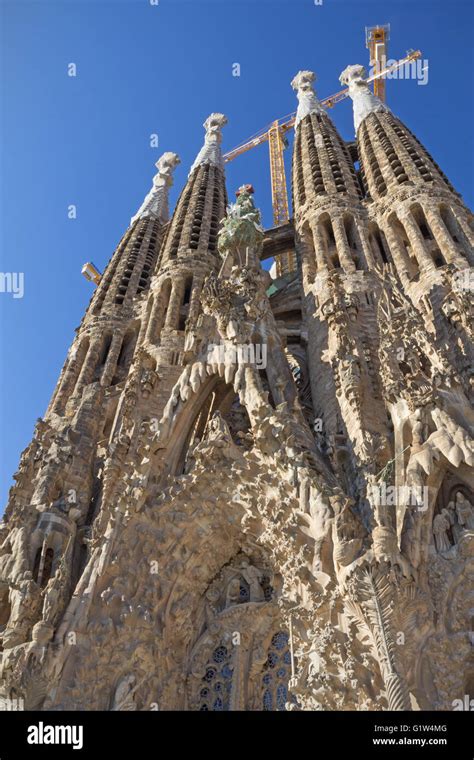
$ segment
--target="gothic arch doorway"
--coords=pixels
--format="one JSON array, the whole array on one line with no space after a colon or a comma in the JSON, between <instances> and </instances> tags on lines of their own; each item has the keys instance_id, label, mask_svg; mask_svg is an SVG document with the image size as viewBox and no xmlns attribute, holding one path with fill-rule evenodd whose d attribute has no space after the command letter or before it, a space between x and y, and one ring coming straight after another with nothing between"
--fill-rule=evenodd
<instances>
[{"instance_id":1,"label":"gothic arch doorway","mask_svg":"<svg viewBox=\"0 0 474 760\"><path fill-rule=\"evenodd\" d=\"M178 476L186 472L190 465L190 458L193 449L206 435L210 421L218 411L228 427L234 443L246 450L250 447L249 439L250 421L246 408L240 402L238 394L234 391L233 386L220 377L215 375L201 387L195 396L186 402L174 424L173 441L168 444L168 459L170 475Z\"/></svg>"}]
</instances>

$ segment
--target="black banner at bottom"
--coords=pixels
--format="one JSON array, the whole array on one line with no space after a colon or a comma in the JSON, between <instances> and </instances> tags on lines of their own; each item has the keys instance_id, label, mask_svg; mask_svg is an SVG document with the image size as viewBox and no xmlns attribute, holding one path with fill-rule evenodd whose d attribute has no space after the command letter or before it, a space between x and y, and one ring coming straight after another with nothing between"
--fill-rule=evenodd
<instances>
[{"instance_id":1,"label":"black banner at bottom","mask_svg":"<svg viewBox=\"0 0 474 760\"><path fill-rule=\"evenodd\" d=\"M321 756L334 753L335 758L347 751L378 757L396 756L403 753L403 758L451 758L471 760L474 756L472 737L472 716L467 712L414 712L410 713L326 712L298 712L276 713L254 712L236 713L149 712L0 712L0 760L14 760L21 757L94 757L105 750L109 756L141 758L150 753L197 751L210 747L256 753L260 747L267 754L272 745L281 750L283 743L291 742L292 755L310 744L313 751ZM217 745L220 738L227 743Z\"/></svg>"}]
</instances>

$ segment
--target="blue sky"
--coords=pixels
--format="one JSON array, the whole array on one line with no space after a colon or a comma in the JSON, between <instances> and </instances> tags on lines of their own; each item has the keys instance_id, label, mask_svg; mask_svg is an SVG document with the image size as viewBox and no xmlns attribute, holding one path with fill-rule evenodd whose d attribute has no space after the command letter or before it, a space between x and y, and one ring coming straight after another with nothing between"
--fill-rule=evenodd
<instances>
[{"instance_id":1,"label":"blue sky","mask_svg":"<svg viewBox=\"0 0 474 760\"><path fill-rule=\"evenodd\" d=\"M362 1L324 0L321 6L309 0L215 0L211 2L164 0L153 6L149 0L60 0L52 2L1 1L1 102L0 272L24 272L24 298L14 299L10 293L0 293L0 506L4 505L21 450L29 443L36 418L43 415L68 349L92 293L92 286L80 275L81 265L90 259L102 270L151 184L155 162L163 150L173 150L181 155L170 200L173 206L203 137L202 123L211 111L225 112L230 122L224 131L224 149L231 148L274 119L295 110L296 101L289 83L299 68L317 71L317 91L321 98L340 90L338 75L347 64L368 62L364 33L365 25L391 23L390 57L401 58L408 48L420 48L429 64L429 80L424 87L411 80L388 82L387 101L397 115L418 135L470 206L473 200L472 66L473 3L442 0L415 2L411 0ZM263 145L227 165L229 195L243 182L253 182L266 226L272 226L267 148ZM346 100L330 112L344 139L353 139L351 103ZM159 149L150 148L149 135L158 133ZM77 219L68 219L68 205L77 205ZM67 77L68 63L77 65L77 77ZM231 76L234 62L241 65L241 77Z\"/></svg>"}]
</instances>

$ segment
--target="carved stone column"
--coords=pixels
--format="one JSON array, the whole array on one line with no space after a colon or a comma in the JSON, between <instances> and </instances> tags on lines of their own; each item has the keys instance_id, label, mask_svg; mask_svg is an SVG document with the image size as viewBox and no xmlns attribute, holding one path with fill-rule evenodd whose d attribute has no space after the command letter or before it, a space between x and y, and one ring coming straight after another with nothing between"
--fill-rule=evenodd
<instances>
[{"instance_id":1,"label":"carved stone column","mask_svg":"<svg viewBox=\"0 0 474 760\"><path fill-rule=\"evenodd\" d=\"M449 263L454 263L465 268L466 262L457 249L448 231L444 222L438 212L430 208L424 208L425 215L430 227L443 255Z\"/></svg>"},{"instance_id":2,"label":"carved stone column","mask_svg":"<svg viewBox=\"0 0 474 760\"><path fill-rule=\"evenodd\" d=\"M408 255L404 247L400 241L397 234L390 224L388 223L384 228L384 232L399 275L402 282L405 287L409 284L409 277L411 266Z\"/></svg>"},{"instance_id":3,"label":"carved stone column","mask_svg":"<svg viewBox=\"0 0 474 760\"><path fill-rule=\"evenodd\" d=\"M369 243L367 234L365 226L361 221L361 220L354 216L353 219L358 239L368 267L369 269L373 269L375 266L375 262L373 253L371 247Z\"/></svg>"},{"instance_id":4,"label":"carved stone column","mask_svg":"<svg viewBox=\"0 0 474 760\"><path fill-rule=\"evenodd\" d=\"M314 246L317 268L317 273L320 274L321 272L328 271L328 264L325 258L325 246L323 236L318 222L313 222L311 225L311 229L313 234Z\"/></svg>"},{"instance_id":5,"label":"carved stone column","mask_svg":"<svg viewBox=\"0 0 474 760\"><path fill-rule=\"evenodd\" d=\"M472 230L466 218L463 214L459 213L458 209L454 208L453 211L454 216L462 231L462 232L467 239L473 249L474 249L474 230Z\"/></svg>"},{"instance_id":6,"label":"carved stone column","mask_svg":"<svg viewBox=\"0 0 474 760\"><path fill-rule=\"evenodd\" d=\"M169 329L177 329L179 318L179 310L182 302L184 291L184 281L180 278L175 280L172 287L165 323L165 327Z\"/></svg>"},{"instance_id":7,"label":"carved stone column","mask_svg":"<svg viewBox=\"0 0 474 760\"><path fill-rule=\"evenodd\" d=\"M88 346L83 341L80 345L75 356L69 362L65 371L61 384L52 404L52 411L60 414L68 399L72 394L79 374L80 374L87 351Z\"/></svg>"},{"instance_id":8,"label":"carved stone column","mask_svg":"<svg viewBox=\"0 0 474 760\"><path fill-rule=\"evenodd\" d=\"M92 382L94 371L96 367L102 347L103 343L102 339L94 339L91 343L74 391L74 395L81 392L84 386Z\"/></svg>"},{"instance_id":9,"label":"carved stone column","mask_svg":"<svg viewBox=\"0 0 474 760\"><path fill-rule=\"evenodd\" d=\"M121 335L117 334L113 336L105 365L103 369L100 384L104 387L109 386L111 382L117 366L117 362L122 345L123 339Z\"/></svg>"},{"instance_id":10,"label":"carved stone column","mask_svg":"<svg viewBox=\"0 0 474 760\"><path fill-rule=\"evenodd\" d=\"M331 220L332 222L338 255L339 255L342 267L347 273L356 271L356 267L351 255L344 226L341 218L337 217Z\"/></svg>"},{"instance_id":11,"label":"carved stone column","mask_svg":"<svg viewBox=\"0 0 474 760\"><path fill-rule=\"evenodd\" d=\"M433 262L432 258L426 249L424 240L418 225L410 211L399 218L404 227L414 254L421 269L425 269L428 267L433 267Z\"/></svg>"},{"instance_id":12,"label":"carved stone column","mask_svg":"<svg viewBox=\"0 0 474 760\"><path fill-rule=\"evenodd\" d=\"M362 566L353 574L349 582L349 592L357 608L361 621L370 631L385 687L388 709L396 711L410 711L411 707L408 689L405 679L402 674L396 648L392 621L393 609L396 603L397 593L390 578L390 566L386 564L376 564Z\"/></svg>"},{"instance_id":13,"label":"carved stone column","mask_svg":"<svg viewBox=\"0 0 474 760\"><path fill-rule=\"evenodd\" d=\"M159 293L155 295L154 301L152 307L148 325L146 332L145 340L152 344L156 342L157 338L158 325L161 319L164 304L163 303L163 293L161 287Z\"/></svg>"},{"instance_id":14,"label":"carved stone column","mask_svg":"<svg viewBox=\"0 0 474 760\"><path fill-rule=\"evenodd\" d=\"M189 305L188 318L188 327L194 326L199 315L200 309L200 296L202 288L203 282L203 277L196 277L193 281L192 291Z\"/></svg>"}]
</instances>

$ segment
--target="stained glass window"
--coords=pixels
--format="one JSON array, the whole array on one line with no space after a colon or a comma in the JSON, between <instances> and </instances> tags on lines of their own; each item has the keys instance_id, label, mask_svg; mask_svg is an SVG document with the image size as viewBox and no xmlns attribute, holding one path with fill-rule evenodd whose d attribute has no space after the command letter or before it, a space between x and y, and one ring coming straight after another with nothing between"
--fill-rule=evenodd
<instances>
[{"instance_id":1,"label":"stained glass window","mask_svg":"<svg viewBox=\"0 0 474 760\"><path fill-rule=\"evenodd\" d=\"M250 592L248 583L242 578L240 580L240 584L239 599L240 603L246 603L250 601Z\"/></svg>"},{"instance_id":2,"label":"stained glass window","mask_svg":"<svg viewBox=\"0 0 474 760\"><path fill-rule=\"evenodd\" d=\"M270 582L270 578L267 576L263 576L261 583L262 589L263 587L265 601L271 601L273 596L273 588Z\"/></svg>"},{"instance_id":3,"label":"stained glass window","mask_svg":"<svg viewBox=\"0 0 474 760\"><path fill-rule=\"evenodd\" d=\"M199 711L227 711L229 710L233 671L231 664L231 654L226 646L220 645L214 649L204 675L202 679L203 685L199 693L200 704Z\"/></svg>"},{"instance_id":4,"label":"stained glass window","mask_svg":"<svg viewBox=\"0 0 474 760\"><path fill-rule=\"evenodd\" d=\"M284 632L279 632L273 635L268 653L267 659L263 667L262 684L262 706L264 711L284 711L288 698L288 686L291 670L291 657L289 647L289 636Z\"/></svg>"}]
</instances>

